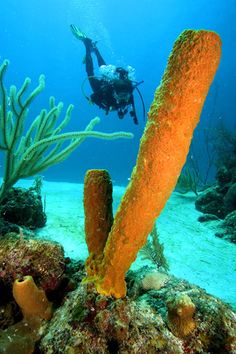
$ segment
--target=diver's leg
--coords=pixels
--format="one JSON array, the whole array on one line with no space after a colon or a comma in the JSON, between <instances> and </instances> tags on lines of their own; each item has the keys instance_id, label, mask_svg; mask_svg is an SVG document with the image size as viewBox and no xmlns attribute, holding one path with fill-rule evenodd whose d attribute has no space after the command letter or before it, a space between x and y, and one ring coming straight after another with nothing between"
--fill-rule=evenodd
<instances>
[{"instance_id":1,"label":"diver's leg","mask_svg":"<svg viewBox=\"0 0 236 354\"><path fill-rule=\"evenodd\" d=\"M80 29L73 25L70 26L72 32L76 38L80 40L84 43L86 51L85 62L86 67L86 71L88 78L91 87L94 92L98 90L100 87L99 81L98 79L94 77L94 69L92 57L91 53L94 51L94 48L98 51L91 39L86 36ZM97 59L98 61L98 57L96 52Z\"/></svg>"},{"instance_id":2,"label":"diver's leg","mask_svg":"<svg viewBox=\"0 0 236 354\"><path fill-rule=\"evenodd\" d=\"M86 51L85 62L86 68L86 72L89 78L93 76L94 76L94 69L92 57L91 52L91 45L90 40L86 38L86 40L83 40L84 46L85 44Z\"/></svg>"},{"instance_id":3,"label":"diver's leg","mask_svg":"<svg viewBox=\"0 0 236 354\"><path fill-rule=\"evenodd\" d=\"M86 50L86 56L88 56L88 70L90 74L90 69L92 65L92 63L91 52L93 51L96 56L99 68L102 65L106 65L106 64L97 47L96 46L96 42L93 42L92 39L88 38L79 28L74 25L70 25L71 30L73 34L77 39L81 40L85 44ZM90 75L91 76L94 74Z\"/></svg>"},{"instance_id":4,"label":"diver's leg","mask_svg":"<svg viewBox=\"0 0 236 354\"><path fill-rule=\"evenodd\" d=\"M85 63L86 67L86 71L90 85L94 93L100 89L100 84L101 86L100 80L94 76L94 69L92 57L91 53L92 51L92 43L90 39L87 40L89 41L85 40L83 41L85 45L86 51Z\"/></svg>"},{"instance_id":5,"label":"diver's leg","mask_svg":"<svg viewBox=\"0 0 236 354\"><path fill-rule=\"evenodd\" d=\"M85 63L86 67L86 71L90 85L93 91L94 92L98 92L96 91L100 90L101 84L100 79L94 76L94 69L92 57L91 53L92 51L92 43L90 39L83 41L85 45L86 51Z\"/></svg>"},{"instance_id":6,"label":"diver's leg","mask_svg":"<svg viewBox=\"0 0 236 354\"><path fill-rule=\"evenodd\" d=\"M91 54L93 52L95 55L97 59L98 66L106 65L106 63L99 51L96 45L96 42L94 42L89 38L85 37L87 38L83 38L82 41L84 42L86 49L86 56L88 56L88 63L89 67L88 69L89 71L90 67L92 61Z\"/></svg>"},{"instance_id":7,"label":"diver's leg","mask_svg":"<svg viewBox=\"0 0 236 354\"><path fill-rule=\"evenodd\" d=\"M103 65L106 65L106 63L100 53L96 46L95 45L93 51L96 56L98 64L99 67Z\"/></svg>"}]
</instances>

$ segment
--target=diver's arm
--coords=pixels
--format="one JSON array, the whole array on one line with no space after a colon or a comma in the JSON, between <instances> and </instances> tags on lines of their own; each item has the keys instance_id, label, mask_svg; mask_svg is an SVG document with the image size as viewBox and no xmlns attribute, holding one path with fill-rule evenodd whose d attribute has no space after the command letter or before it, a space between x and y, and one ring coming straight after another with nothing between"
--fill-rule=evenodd
<instances>
[{"instance_id":1,"label":"diver's arm","mask_svg":"<svg viewBox=\"0 0 236 354\"><path fill-rule=\"evenodd\" d=\"M132 93L132 95L130 101L132 108L131 112L130 110L130 115L132 116L134 123L134 124L138 125L139 123L138 124L138 119L137 117L135 105L134 101L134 97Z\"/></svg>"}]
</instances>

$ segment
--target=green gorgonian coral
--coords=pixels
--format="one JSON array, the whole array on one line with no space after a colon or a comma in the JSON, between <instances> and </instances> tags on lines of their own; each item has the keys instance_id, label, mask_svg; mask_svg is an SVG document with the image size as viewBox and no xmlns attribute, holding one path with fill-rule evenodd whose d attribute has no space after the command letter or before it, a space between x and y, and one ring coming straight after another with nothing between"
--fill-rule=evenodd
<instances>
[{"instance_id":1,"label":"green gorgonian coral","mask_svg":"<svg viewBox=\"0 0 236 354\"><path fill-rule=\"evenodd\" d=\"M49 110L42 109L38 116L33 120L24 136L25 128L25 120L27 117L29 108L32 102L45 87L45 80L43 75L40 76L38 86L26 96L26 92L31 82L30 78L26 78L22 86L19 90L12 85L8 93L3 81L5 73L9 64L9 60L5 60L0 67L0 149L5 155L5 159L3 181L0 191L0 201L4 196L8 189L14 185L19 179L32 176L42 171L51 166L64 160L88 137L92 137L104 139L132 138L133 134L125 132L105 133L93 131L94 126L100 122L100 118L96 117L90 121L84 131L80 131L65 133L60 133L69 122L73 105L69 105L66 111L64 119L56 126L57 121L63 108L63 103L55 104L55 98L50 96L49 103ZM67 146L63 145L67 140Z\"/></svg>"}]
</instances>

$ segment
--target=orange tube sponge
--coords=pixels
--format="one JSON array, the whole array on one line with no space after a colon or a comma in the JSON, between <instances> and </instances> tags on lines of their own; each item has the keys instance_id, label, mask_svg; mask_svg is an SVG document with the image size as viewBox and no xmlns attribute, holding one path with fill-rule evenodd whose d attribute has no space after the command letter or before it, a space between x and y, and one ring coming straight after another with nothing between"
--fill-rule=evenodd
<instances>
[{"instance_id":1,"label":"orange tube sponge","mask_svg":"<svg viewBox=\"0 0 236 354\"><path fill-rule=\"evenodd\" d=\"M52 310L51 303L47 299L44 290L39 289L36 285L32 277L33 276L26 276L21 280L15 280L13 284L13 295L15 300L21 309L25 319L29 320L35 317L39 317L43 319L50 319L52 315Z\"/></svg>"},{"instance_id":2,"label":"orange tube sponge","mask_svg":"<svg viewBox=\"0 0 236 354\"><path fill-rule=\"evenodd\" d=\"M198 122L206 96L220 61L221 49L221 41L218 35L214 32L202 30L185 30L176 41L160 86L157 90L149 113L148 120L141 142L136 166L132 173L131 180L123 197L118 210L104 250L104 256L97 273L93 280L99 293L107 295L113 295L118 298L126 295L126 287L124 277L131 264L135 259L138 251L144 245L156 219L159 215L174 188L186 159L194 130Z\"/></svg>"},{"instance_id":3,"label":"orange tube sponge","mask_svg":"<svg viewBox=\"0 0 236 354\"><path fill-rule=\"evenodd\" d=\"M88 170L85 177L84 186L84 200L85 222L86 241L90 255L86 262L86 268L88 275L93 275L95 271L94 267L98 261L102 257L107 238L112 226L113 221L112 202L112 183L108 171L104 170ZM94 262L95 258L97 262Z\"/></svg>"}]
</instances>

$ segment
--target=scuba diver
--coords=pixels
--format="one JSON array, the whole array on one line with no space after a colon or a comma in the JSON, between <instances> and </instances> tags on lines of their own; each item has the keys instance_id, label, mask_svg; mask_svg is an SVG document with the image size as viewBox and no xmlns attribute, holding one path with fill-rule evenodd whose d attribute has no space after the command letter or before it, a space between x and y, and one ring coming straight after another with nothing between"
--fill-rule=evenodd
<instances>
[{"instance_id":1,"label":"scuba diver","mask_svg":"<svg viewBox=\"0 0 236 354\"><path fill-rule=\"evenodd\" d=\"M133 119L134 124L138 124L138 120L135 107L133 92L136 88L141 99L144 117L145 115L145 109L142 96L137 86L144 81L137 82L133 80L134 69L129 66L125 69L121 67L116 67L113 65L106 65L106 64L96 45L98 43L89 38L75 26L71 25L71 30L75 37L84 43L86 51L85 61L86 71L91 88L93 92L89 97L85 96L88 100L97 105L107 114L112 111L117 111L119 119L123 119L128 112L129 108L131 107L130 112L129 110L130 115ZM94 76L94 68L93 64L92 53L94 53L96 57L101 77Z\"/></svg>"}]
</instances>

